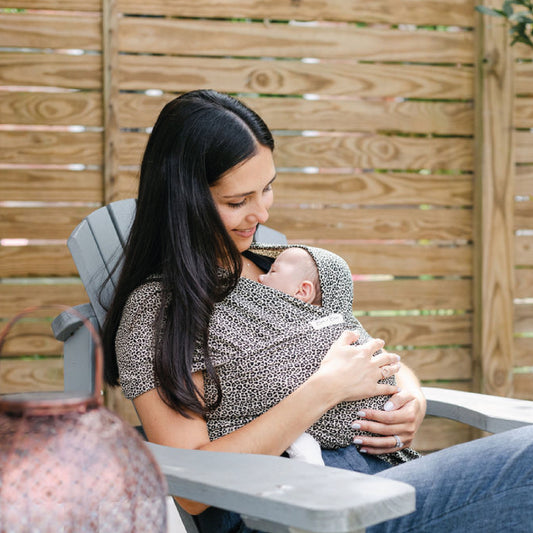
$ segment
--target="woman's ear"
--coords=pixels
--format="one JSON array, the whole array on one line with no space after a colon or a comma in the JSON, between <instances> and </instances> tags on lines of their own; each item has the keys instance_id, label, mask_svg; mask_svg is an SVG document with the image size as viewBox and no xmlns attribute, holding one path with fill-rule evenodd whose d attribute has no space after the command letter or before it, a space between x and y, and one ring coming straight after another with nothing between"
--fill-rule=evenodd
<instances>
[{"instance_id":1,"label":"woman's ear","mask_svg":"<svg viewBox=\"0 0 533 533\"><path fill-rule=\"evenodd\" d=\"M314 284L308 280L303 280L300 284L294 296L299 299L307 303L312 303L316 296L316 290Z\"/></svg>"}]
</instances>

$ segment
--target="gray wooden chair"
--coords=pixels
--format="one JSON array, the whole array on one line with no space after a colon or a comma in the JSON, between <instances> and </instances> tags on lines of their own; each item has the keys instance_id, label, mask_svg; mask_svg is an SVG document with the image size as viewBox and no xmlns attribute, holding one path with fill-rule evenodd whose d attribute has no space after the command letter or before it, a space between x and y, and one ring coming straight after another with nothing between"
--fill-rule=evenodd
<instances>
[{"instance_id":1,"label":"gray wooden chair","mask_svg":"<svg viewBox=\"0 0 533 533\"><path fill-rule=\"evenodd\" d=\"M147 443L167 479L170 494L241 513L247 526L272 533L291 532L359 532L372 525L413 511L415 504L414 489L409 485L338 469L318 466L277 457L177 449ZM68 241L68 245L91 302L76 308L99 329L105 317L105 305L112 296L119 271L111 269L121 257L135 210L135 199L114 202L93 212L75 228ZM423 388L428 401L428 414L453 419L490 432L497 432L533 423L533 402L433 388ZM93 390L93 340L81 321L64 312L56 318L52 325L56 338L64 342L64 382L66 391L89 392ZM285 236L267 227L260 227L256 235L258 242L286 243ZM190 515L178 509L188 533L198 533Z\"/></svg>"}]
</instances>

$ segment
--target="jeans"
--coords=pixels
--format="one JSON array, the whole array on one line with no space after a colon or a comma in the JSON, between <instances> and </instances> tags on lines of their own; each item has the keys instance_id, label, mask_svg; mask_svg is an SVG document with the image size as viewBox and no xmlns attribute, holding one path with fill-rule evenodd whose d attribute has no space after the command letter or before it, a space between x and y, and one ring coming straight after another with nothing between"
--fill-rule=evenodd
<instances>
[{"instance_id":1,"label":"jeans","mask_svg":"<svg viewBox=\"0 0 533 533\"><path fill-rule=\"evenodd\" d=\"M376 475L409 483L416 488L416 511L408 515L367 528L368 533L503 533L533 533L533 425L521 428L451 447L395 467L370 455L360 454L355 446L334 450L323 450L322 454L326 465ZM245 526L237 514L214 508L210 508L195 518L202 533L256 533Z\"/></svg>"}]
</instances>

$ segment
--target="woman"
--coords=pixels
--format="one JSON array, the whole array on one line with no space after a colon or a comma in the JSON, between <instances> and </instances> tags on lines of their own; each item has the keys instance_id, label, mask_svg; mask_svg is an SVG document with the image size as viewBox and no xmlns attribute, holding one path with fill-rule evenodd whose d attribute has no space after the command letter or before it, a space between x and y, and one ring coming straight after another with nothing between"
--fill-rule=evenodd
<instances>
[{"instance_id":1,"label":"woman","mask_svg":"<svg viewBox=\"0 0 533 533\"><path fill-rule=\"evenodd\" d=\"M275 177L272 136L261 118L236 100L212 91L193 91L165 105L152 131L142 162L137 211L126 250L123 270L104 330L107 382L115 386L119 379L127 397L132 397L149 441L171 446L219 451L281 455L294 440L331 408L345 400L358 400L378 395L392 395L388 411L368 410L359 428L381 436L362 436L359 450L354 446L323 453L326 464L392 477L413 484L417 490L417 511L408 516L376 527L375 531L448 531L471 530L473 511L489 519L526 524L533 519L532 511L524 498L531 489L533 456L531 428L455 448L392 468L374 456L389 453L410 444L424 416L425 402L415 375L404 366L398 371L398 357L387 353L370 357L385 344L376 339L355 347L357 333L345 332L332 345L316 372L274 406L244 426L214 440L210 440L205 417L224 400L219 393L223 388L207 349L209 323L215 304L234 292L241 277L256 281L269 268L248 252L257 224L266 222L273 199L272 187ZM196 516L202 531L246 531L236 515L183 500L183 507ZM498 462L511 455L501 477L474 483L491 456ZM378 382L385 367L387 374L395 373L400 388ZM204 354L201 369L194 365L193 355L199 350ZM204 383L214 383L215 394L204 395Z\"/></svg>"}]
</instances>

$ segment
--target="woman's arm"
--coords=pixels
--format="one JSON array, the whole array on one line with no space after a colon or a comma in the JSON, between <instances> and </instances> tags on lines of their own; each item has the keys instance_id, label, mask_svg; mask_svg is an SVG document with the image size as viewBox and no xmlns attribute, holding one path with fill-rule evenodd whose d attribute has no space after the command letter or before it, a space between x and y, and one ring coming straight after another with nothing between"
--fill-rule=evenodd
<instances>
[{"instance_id":1,"label":"woman's arm","mask_svg":"<svg viewBox=\"0 0 533 533\"><path fill-rule=\"evenodd\" d=\"M361 451L372 455L390 453L397 450L395 435L399 437L404 447L410 446L424 418L426 410L426 401L421 389L419 381L415 374L403 364L400 370L396 375L396 379L401 391L392 395L385 406L385 410L365 410L363 419L356 421L361 430L380 435L383 437L358 436Z\"/></svg>"},{"instance_id":2,"label":"woman's arm","mask_svg":"<svg viewBox=\"0 0 533 533\"><path fill-rule=\"evenodd\" d=\"M290 444L329 409L341 401L360 399L378 394L394 394L398 387L377 383L381 376L381 366L392 365L393 371L398 371L398 357L394 354L384 354L374 357L370 356L383 346L383 341L372 340L362 345L353 345L358 335L353 332L345 332L331 347L317 372L286 398L249 424L221 438L210 441L205 420L195 413L186 418L167 406L155 388L137 397L134 403L148 438L152 442L175 447L216 451L281 455ZM198 513L208 507L202 504L180 500L183 507L190 513ZM201 392L203 387L202 373L195 373L194 379Z\"/></svg>"}]
</instances>

